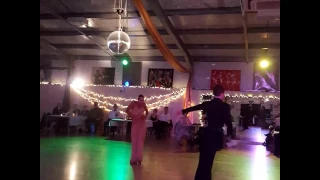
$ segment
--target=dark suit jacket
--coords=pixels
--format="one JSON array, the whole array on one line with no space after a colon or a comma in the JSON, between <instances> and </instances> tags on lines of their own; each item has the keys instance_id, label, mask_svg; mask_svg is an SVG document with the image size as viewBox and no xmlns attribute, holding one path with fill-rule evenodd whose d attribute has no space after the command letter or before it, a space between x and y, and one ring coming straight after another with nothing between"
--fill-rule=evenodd
<instances>
[{"instance_id":1,"label":"dark suit jacket","mask_svg":"<svg viewBox=\"0 0 320 180\"><path fill-rule=\"evenodd\" d=\"M88 113L88 118L91 119L95 120L97 119L102 120L104 115L103 110L100 108L95 108L91 109Z\"/></svg>"},{"instance_id":2,"label":"dark suit jacket","mask_svg":"<svg viewBox=\"0 0 320 180\"><path fill-rule=\"evenodd\" d=\"M201 104L182 110L183 113L187 113L192 111L203 110L206 114L207 119L208 123L208 128L217 129L221 129L226 123L228 130L227 128L228 135L232 135L232 122L231 118L230 105L217 98L212 99L214 100L204 102Z\"/></svg>"},{"instance_id":3,"label":"dark suit jacket","mask_svg":"<svg viewBox=\"0 0 320 180\"><path fill-rule=\"evenodd\" d=\"M60 107L60 109L57 107L56 106L53 110L52 114L55 115L60 115L62 113L62 109Z\"/></svg>"}]
</instances>

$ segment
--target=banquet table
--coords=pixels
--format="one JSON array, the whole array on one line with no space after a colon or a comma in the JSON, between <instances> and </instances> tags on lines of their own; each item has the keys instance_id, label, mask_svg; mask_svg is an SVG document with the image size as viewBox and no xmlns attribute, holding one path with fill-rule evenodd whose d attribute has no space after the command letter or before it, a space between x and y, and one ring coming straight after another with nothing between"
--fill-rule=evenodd
<instances>
[{"instance_id":1,"label":"banquet table","mask_svg":"<svg viewBox=\"0 0 320 180\"><path fill-rule=\"evenodd\" d=\"M65 128L69 133L69 128L70 126L77 127L83 127L85 125L85 121L86 117L84 116L76 116L58 115L48 115L47 118L48 116L46 123L46 127L49 122L51 125L49 126L51 127L55 124L57 124L60 127ZM50 123L54 123L54 124L52 124Z\"/></svg>"},{"instance_id":2,"label":"banquet table","mask_svg":"<svg viewBox=\"0 0 320 180\"><path fill-rule=\"evenodd\" d=\"M109 132L111 132L111 128L112 126L116 126L118 130L119 127L121 127L121 129L120 134L123 135L124 128L126 123L132 122L132 120L121 119L119 118L113 118L115 119L111 119L109 122ZM148 128L153 127L153 123L152 120L146 120L146 128Z\"/></svg>"}]
</instances>

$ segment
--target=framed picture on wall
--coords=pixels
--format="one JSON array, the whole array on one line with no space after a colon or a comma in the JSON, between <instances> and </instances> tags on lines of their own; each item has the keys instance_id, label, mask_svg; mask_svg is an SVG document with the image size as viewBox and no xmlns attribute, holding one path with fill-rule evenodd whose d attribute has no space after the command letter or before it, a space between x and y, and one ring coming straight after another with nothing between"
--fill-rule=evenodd
<instances>
[{"instance_id":1,"label":"framed picture on wall","mask_svg":"<svg viewBox=\"0 0 320 180\"><path fill-rule=\"evenodd\" d=\"M147 86L154 87L172 88L173 84L173 78L174 70L172 69L149 69L148 74L148 81Z\"/></svg>"},{"instance_id":2,"label":"framed picture on wall","mask_svg":"<svg viewBox=\"0 0 320 180\"><path fill-rule=\"evenodd\" d=\"M92 78L92 84L99 85L112 85L114 84L115 68L96 67L95 67L93 67L92 70L92 75L91 80Z\"/></svg>"},{"instance_id":3,"label":"framed picture on wall","mask_svg":"<svg viewBox=\"0 0 320 180\"><path fill-rule=\"evenodd\" d=\"M211 73L211 90L213 89L215 85L222 85L226 91L240 91L241 75L241 71L239 70L212 70Z\"/></svg>"}]
</instances>

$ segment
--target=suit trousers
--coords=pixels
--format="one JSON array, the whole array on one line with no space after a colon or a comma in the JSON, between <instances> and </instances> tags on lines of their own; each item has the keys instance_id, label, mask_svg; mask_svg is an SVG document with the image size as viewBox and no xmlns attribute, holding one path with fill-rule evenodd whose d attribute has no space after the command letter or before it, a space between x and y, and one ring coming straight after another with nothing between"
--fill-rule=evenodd
<instances>
[{"instance_id":1,"label":"suit trousers","mask_svg":"<svg viewBox=\"0 0 320 180\"><path fill-rule=\"evenodd\" d=\"M212 130L214 129L205 128L205 129L202 136L200 140L200 146L199 161L195 177L195 180L211 180L211 171L216 152L221 146L222 142L222 127L221 130L217 129Z\"/></svg>"}]
</instances>

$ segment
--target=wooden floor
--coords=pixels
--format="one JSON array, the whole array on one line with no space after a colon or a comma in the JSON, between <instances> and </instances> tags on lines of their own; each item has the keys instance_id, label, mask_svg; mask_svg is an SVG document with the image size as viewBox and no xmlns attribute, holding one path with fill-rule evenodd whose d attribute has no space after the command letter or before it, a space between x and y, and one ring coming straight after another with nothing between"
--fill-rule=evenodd
<instances>
[{"instance_id":1,"label":"wooden floor","mask_svg":"<svg viewBox=\"0 0 320 180\"><path fill-rule=\"evenodd\" d=\"M156 140L151 138L147 138L145 148L143 165L132 167L129 164L131 146L129 142L106 140L101 137L88 136L76 137L52 137L40 138L40 179L43 180L193 180L198 161L198 152L183 152L173 139L161 140ZM264 141L263 132L257 128L252 128L239 134L240 140L236 146L218 152L216 156L212 170L213 180L276 180L280 179L280 160L265 150L265 146L259 145Z\"/></svg>"}]
</instances>

